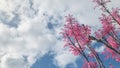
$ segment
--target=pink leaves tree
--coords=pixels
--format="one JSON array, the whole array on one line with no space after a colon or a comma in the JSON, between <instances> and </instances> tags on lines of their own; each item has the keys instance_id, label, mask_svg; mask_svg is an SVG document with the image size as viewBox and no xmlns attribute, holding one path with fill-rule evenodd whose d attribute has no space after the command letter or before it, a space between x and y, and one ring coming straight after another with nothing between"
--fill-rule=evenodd
<instances>
[{"instance_id":1,"label":"pink leaves tree","mask_svg":"<svg viewBox=\"0 0 120 68\"><path fill-rule=\"evenodd\" d=\"M81 24L76 20L75 19L72 15L70 15L66 16L66 23L63 28L61 33L62 33L65 44L65 47L68 47L71 53L75 55L75 56L79 55L83 57L84 59L84 61L83 68L105 68L105 65L104 65L102 60L104 59L100 58L99 53L98 51L97 53L93 45L92 44L93 41L96 41L98 43L102 43L102 45L100 45L105 47L105 51L101 54L104 55L106 55L106 58L110 58L115 60L116 62L120 62L120 39L119 34L120 34L119 30L120 24L120 19L119 8L112 8L111 12L107 7L107 3L111 2L109 1L111 0L94 0L92 1L96 3L95 9L96 7L100 7L100 11L101 10L104 12L100 15L102 16L99 18L101 25L102 23L102 28L101 28L93 34L91 34L91 27L87 25ZM111 64L110 64L109 68L113 68L115 67ZM93 59L95 60L90 60ZM97 46L96 44L95 46Z\"/></svg>"}]
</instances>

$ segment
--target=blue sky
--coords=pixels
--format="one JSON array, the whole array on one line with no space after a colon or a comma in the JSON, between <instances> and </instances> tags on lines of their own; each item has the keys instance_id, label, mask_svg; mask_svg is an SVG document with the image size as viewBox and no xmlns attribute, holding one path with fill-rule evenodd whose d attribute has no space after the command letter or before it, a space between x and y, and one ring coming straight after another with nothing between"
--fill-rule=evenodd
<instances>
[{"instance_id":1,"label":"blue sky","mask_svg":"<svg viewBox=\"0 0 120 68\"><path fill-rule=\"evenodd\" d=\"M63 48L64 46L64 42L62 41L60 33L61 29L65 23L65 16L69 14L71 14L81 23L89 25L93 27L92 29L95 30L99 28L100 26L100 24L98 19L99 15L100 17L101 11L99 11L99 8L94 10L93 7L94 9L95 4L91 2L93 1L91 0L43 0L0 0L0 68L81 68L82 62L81 58L79 56L75 56L70 53L68 49ZM108 5L109 9L112 6L116 7L120 4L119 0L111 0L113 1L109 4ZM115 63L114 60L107 59L104 63L112 62L113 63L116 65L116 68L120 66L119 63ZM101 47L96 49L98 50L96 51L100 52L104 50L104 47Z\"/></svg>"},{"instance_id":2,"label":"blue sky","mask_svg":"<svg viewBox=\"0 0 120 68\"><path fill-rule=\"evenodd\" d=\"M53 58L54 60L54 55L50 55L49 53L45 55L44 56L44 57L38 59L30 68L60 68L58 66L53 63L50 63L54 61ZM103 62L106 68L109 68L109 64L113 64L115 67L116 68L120 67L120 63L118 62L114 62L116 61L112 59L108 59L104 61L104 60L101 60L105 62ZM75 62L77 66L77 68L82 68L83 61L80 59L84 59L82 58L78 58ZM70 63L66 65L66 68L75 68L74 64ZM105 58L101 56L101 58L103 58L106 59Z\"/></svg>"},{"instance_id":3,"label":"blue sky","mask_svg":"<svg viewBox=\"0 0 120 68\"><path fill-rule=\"evenodd\" d=\"M54 57L52 56L54 55L47 54L43 57L38 59L31 67L32 68L58 68L58 66L54 65L56 64L50 63L53 62Z\"/></svg>"},{"instance_id":4,"label":"blue sky","mask_svg":"<svg viewBox=\"0 0 120 68\"><path fill-rule=\"evenodd\" d=\"M44 55L44 57L38 59L31 67L32 68L60 68L54 63L50 63L55 61L52 59L54 59L54 55L52 55L48 53L49 54ZM81 61L82 62L79 57L78 60L75 61L75 62L77 66L77 68L80 68L82 65ZM74 68L75 67L74 64L70 63L65 66L67 68Z\"/></svg>"}]
</instances>

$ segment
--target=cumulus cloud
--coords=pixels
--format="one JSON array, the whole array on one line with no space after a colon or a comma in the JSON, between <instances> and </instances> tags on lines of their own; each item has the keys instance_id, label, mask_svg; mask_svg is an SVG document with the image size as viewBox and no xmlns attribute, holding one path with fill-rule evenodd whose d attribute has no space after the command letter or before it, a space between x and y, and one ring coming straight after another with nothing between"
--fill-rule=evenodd
<instances>
[{"instance_id":1,"label":"cumulus cloud","mask_svg":"<svg viewBox=\"0 0 120 68\"><path fill-rule=\"evenodd\" d=\"M76 57L73 55L68 51L63 51L65 52L62 52L56 55L55 59L56 61L55 60L56 64L57 65L61 68L67 68L65 67L69 64L74 64L74 68L77 68L76 64L75 66L77 58L78 57Z\"/></svg>"},{"instance_id":2,"label":"cumulus cloud","mask_svg":"<svg viewBox=\"0 0 120 68\"><path fill-rule=\"evenodd\" d=\"M74 56L68 49L63 48L64 46L64 42L62 42L58 41L58 42L54 48L52 48L55 53L54 60L54 64L60 67L61 68L67 68L65 67L69 64L73 64L74 68L77 68L76 61L78 58L78 56Z\"/></svg>"},{"instance_id":3,"label":"cumulus cloud","mask_svg":"<svg viewBox=\"0 0 120 68\"><path fill-rule=\"evenodd\" d=\"M17 68L15 67L20 68L27 68L28 67L28 63L25 62L28 62L24 59L26 58L24 58L20 55L10 54L8 54L3 57L1 59L2 63L1 61L1 68ZM11 56L12 56L12 57L11 58Z\"/></svg>"},{"instance_id":4,"label":"cumulus cloud","mask_svg":"<svg viewBox=\"0 0 120 68\"><path fill-rule=\"evenodd\" d=\"M64 50L63 45L63 44L60 39L60 35L59 33L61 29L61 28L65 22L65 18L64 17L69 14L73 14L75 18L81 22L82 23L94 26L99 25L97 22L98 22L98 19L97 19L100 14L101 13L97 11L99 10L93 10L94 5L93 5L92 1L88 0L43 0L45 1L39 0L0 0L0 68L30 68L31 65L39 58L44 56L47 52L51 51L55 53L54 60L56 63L56 65L58 65L63 68L68 64L71 63L75 63L77 57L68 52L68 50ZM114 2L117 3L119 2ZM66 59L63 58L65 57Z\"/></svg>"},{"instance_id":5,"label":"cumulus cloud","mask_svg":"<svg viewBox=\"0 0 120 68\"><path fill-rule=\"evenodd\" d=\"M0 51L2 52L0 56L2 57L0 59L2 64L1 65L2 68L8 68L10 67L8 66L10 65L13 66L15 65L10 62L10 63L11 64L7 65L7 63L4 62L8 62L13 60L8 60L8 57L5 56L8 54L17 54L18 56L27 56L27 62L26 61L24 62L28 63L30 64L26 66L29 66L34 63L36 59L42 56L50 50L50 47L54 45L55 44L55 40L56 40L54 36L48 31L50 30L46 30L44 25L44 29L40 29L39 27L39 29L37 28L41 25L39 23L33 24L31 23L30 25L29 21L27 24L23 24L25 23L18 25L20 26L16 29L17 28L11 28L6 25L5 25L1 23L0 26L1 26L0 29L1 29L0 32L0 36L1 40L0 41L1 41L0 46ZM14 56L9 56L9 58L13 58L15 56L13 55ZM18 58L20 57L16 58L20 60L17 61L20 63L22 63L18 61L21 60ZM4 65L7 66L7 67L4 67ZM17 66L13 68L15 68L18 66L16 65ZM5 61L3 59L4 57ZM26 22L25 20L24 22ZM46 42L47 40L47 44ZM20 65L22 66L24 65ZM20 67L22 68L24 67Z\"/></svg>"}]
</instances>

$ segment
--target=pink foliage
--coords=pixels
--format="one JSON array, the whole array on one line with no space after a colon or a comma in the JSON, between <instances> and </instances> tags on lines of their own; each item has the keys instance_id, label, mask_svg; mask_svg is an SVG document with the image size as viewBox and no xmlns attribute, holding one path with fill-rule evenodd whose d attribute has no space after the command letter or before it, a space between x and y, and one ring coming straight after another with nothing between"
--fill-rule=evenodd
<instances>
[{"instance_id":1,"label":"pink foliage","mask_svg":"<svg viewBox=\"0 0 120 68\"><path fill-rule=\"evenodd\" d=\"M106 52L109 52L110 54L106 56L109 56L110 59L112 56L112 58L116 57L116 53L112 50L108 48L106 48Z\"/></svg>"},{"instance_id":2,"label":"pink foliage","mask_svg":"<svg viewBox=\"0 0 120 68\"><path fill-rule=\"evenodd\" d=\"M120 56L115 59L117 60L115 61L120 62Z\"/></svg>"},{"instance_id":3,"label":"pink foliage","mask_svg":"<svg viewBox=\"0 0 120 68\"><path fill-rule=\"evenodd\" d=\"M119 46L115 40L114 41L113 37L109 36L107 39L108 43L114 48L115 48L115 49L119 47Z\"/></svg>"},{"instance_id":4,"label":"pink foliage","mask_svg":"<svg viewBox=\"0 0 120 68\"><path fill-rule=\"evenodd\" d=\"M118 8L112 8L112 12L111 13L112 15L118 22L120 25L120 16L119 11L120 9Z\"/></svg>"},{"instance_id":5,"label":"pink foliage","mask_svg":"<svg viewBox=\"0 0 120 68\"><path fill-rule=\"evenodd\" d=\"M96 38L98 39L102 39L100 38L104 37L104 34L100 28L98 31L94 33Z\"/></svg>"},{"instance_id":6,"label":"pink foliage","mask_svg":"<svg viewBox=\"0 0 120 68\"><path fill-rule=\"evenodd\" d=\"M66 16L67 22L66 20L67 24L64 25L64 27L63 32L61 32L63 35L65 43L66 41L65 47L68 46L70 47L70 51L72 51L74 55L78 55L79 54L78 51L80 48L79 49L78 45L82 47L82 48L86 45L92 41L89 39L89 36L91 33L90 27L86 25L80 24L78 23L80 22L75 21L75 19L70 15L68 16ZM75 45L76 43L77 45L78 46ZM71 43L72 41L72 45Z\"/></svg>"},{"instance_id":7,"label":"pink foliage","mask_svg":"<svg viewBox=\"0 0 120 68\"><path fill-rule=\"evenodd\" d=\"M107 56L106 57L105 59L111 59L111 58L118 62L120 62L120 55L117 54L112 50L108 48L106 48L105 52L102 53Z\"/></svg>"},{"instance_id":8,"label":"pink foliage","mask_svg":"<svg viewBox=\"0 0 120 68\"><path fill-rule=\"evenodd\" d=\"M96 3L96 4L95 8L101 6L102 4L105 5L107 5L105 4L110 2L110 0L94 0L92 1Z\"/></svg>"},{"instance_id":9,"label":"pink foliage","mask_svg":"<svg viewBox=\"0 0 120 68\"><path fill-rule=\"evenodd\" d=\"M97 63L95 62L91 62L93 61L89 62L85 61L82 67L83 68L98 68Z\"/></svg>"},{"instance_id":10,"label":"pink foliage","mask_svg":"<svg viewBox=\"0 0 120 68\"><path fill-rule=\"evenodd\" d=\"M74 46L70 46L70 50L72 53L72 54L76 56L81 54L80 51L81 51L79 47L75 48Z\"/></svg>"},{"instance_id":11,"label":"pink foliage","mask_svg":"<svg viewBox=\"0 0 120 68\"><path fill-rule=\"evenodd\" d=\"M101 15L103 16L99 18L101 22L102 25L102 29L105 35L109 33L110 31L114 29L114 27L112 23L111 24L112 18L111 17L104 14Z\"/></svg>"},{"instance_id":12,"label":"pink foliage","mask_svg":"<svg viewBox=\"0 0 120 68\"><path fill-rule=\"evenodd\" d=\"M95 33L96 38L100 39L105 36L109 34L113 29L114 31L114 25L110 22L112 22L112 18L111 17L104 14L101 15L103 16L99 18L102 25L102 29L100 29L96 32Z\"/></svg>"},{"instance_id":13,"label":"pink foliage","mask_svg":"<svg viewBox=\"0 0 120 68\"><path fill-rule=\"evenodd\" d=\"M104 66L105 65L101 64L103 62L99 60L101 59L100 58L98 54L97 53L99 52L95 52L95 50L93 46L92 45L91 47L92 43L93 40L99 43L102 43L104 47L105 45L105 50L102 54L102 55L105 54L107 59L109 58L110 60L110 58L115 60L116 62L120 62L120 52L119 54L120 48L120 44L119 35L120 29L118 29L118 27L114 26L117 24L114 24L115 22L120 25L120 16L119 11L120 9L118 8L113 8L110 12L106 6L107 3L111 1L109 0L93 0L97 5L95 7L101 6L101 9L105 10L108 14L108 15L105 13L100 14L102 15L99 19L102 25L102 28L101 28L93 34L95 34L95 37L91 35L91 28L87 25L81 24L72 17L74 16L70 15L66 16L66 22L67 22L64 26L63 31L61 32L63 36L65 44L64 47L68 47L71 52L76 56L78 55L82 55L86 60L84 63L82 68L98 68L98 64L99 66L104 68ZM90 54L86 53L87 48L88 49L92 52ZM111 65L110 63L109 68L114 68L112 64ZM96 60L95 62L94 62L90 60L91 58ZM91 44L90 46L87 45ZM98 62L102 62L100 63ZM97 64L96 62L97 61Z\"/></svg>"}]
</instances>

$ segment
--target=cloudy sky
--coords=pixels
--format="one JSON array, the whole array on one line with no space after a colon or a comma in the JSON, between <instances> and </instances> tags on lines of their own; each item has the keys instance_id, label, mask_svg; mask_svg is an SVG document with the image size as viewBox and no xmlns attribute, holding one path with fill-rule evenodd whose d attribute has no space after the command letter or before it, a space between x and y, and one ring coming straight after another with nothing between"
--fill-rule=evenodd
<instances>
[{"instance_id":1,"label":"cloudy sky","mask_svg":"<svg viewBox=\"0 0 120 68\"><path fill-rule=\"evenodd\" d=\"M61 30L61 29L65 23L65 16L69 14L72 14L78 21L82 23L87 24L95 28L99 27L100 24L98 18L101 13L102 12L98 10L100 9L93 9L95 5L96 4L92 3L92 0L0 0L0 68L80 68L82 63L79 63L82 61L79 56L75 56L71 54L68 50L66 50L63 48L64 44L59 33ZM108 5L109 7L114 6L119 6L120 2L119 0L112 0L111 4ZM99 49L100 52L103 49Z\"/></svg>"}]
</instances>

